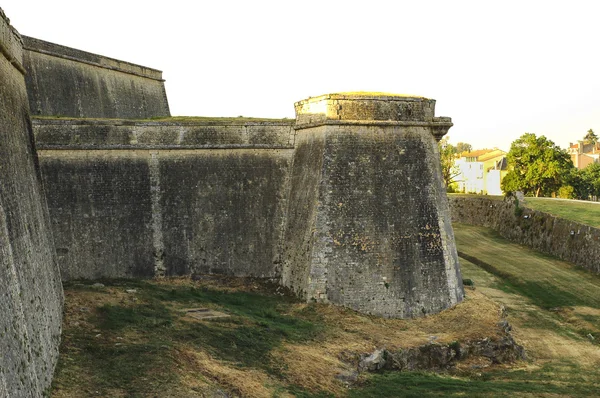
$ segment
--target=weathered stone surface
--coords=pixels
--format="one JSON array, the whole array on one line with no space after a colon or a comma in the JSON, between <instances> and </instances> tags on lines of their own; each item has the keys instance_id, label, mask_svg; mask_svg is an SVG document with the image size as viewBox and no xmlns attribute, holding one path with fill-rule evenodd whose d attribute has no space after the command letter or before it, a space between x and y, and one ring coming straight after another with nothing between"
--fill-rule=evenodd
<instances>
[{"instance_id":1,"label":"weathered stone surface","mask_svg":"<svg viewBox=\"0 0 600 398\"><path fill-rule=\"evenodd\" d=\"M359 363L358 368L360 372L369 371L373 372L384 368L386 364L386 360L385 358L388 354L386 350L376 350L372 353L364 356Z\"/></svg>"},{"instance_id":2,"label":"weathered stone surface","mask_svg":"<svg viewBox=\"0 0 600 398\"><path fill-rule=\"evenodd\" d=\"M51 236L46 205L44 201L33 141L22 64L22 45L20 35L9 25L8 20L0 8L0 130L2 134L0 144L0 397L40 397L49 386L58 355L62 313L62 288Z\"/></svg>"},{"instance_id":3,"label":"weathered stone surface","mask_svg":"<svg viewBox=\"0 0 600 398\"><path fill-rule=\"evenodd\" d=\"M471 197L451 196L450 205L453 222L457 222L488 227L494 229L505 238L578 265L596 273L600 273L600 229L595 228L564 219L545 213L526 208L521 203L522 213L515 213L515 203L509 200L503 201L494 200L483 197Z\"/></svg>"},{"instance_id":4,"label":"weathered stone surface","mask_svg":"<svg viewBox=\"0 0 600 398\"><path fill-rule=\"evenodd\" d=\"M40 148L40 156L54 233L64 279L112 277L147 277L157 275L181 275L211 273L242 276L275 277L279 275L280 248L292 150L291 124L282 122L246 123L228 121L199 123L138 123L118 121L35 120L34 127ZM94 137L95 128L99 128L102 138ZM126 145L129 150L118 149Z\"/></svg>"},{"instance_id":5,"label":"weathered stone surface","mask_svg":"<svg viewBox=\"0 0 600 398\"><path fill-rule=\"evenodd\" d=\"M56 248L63 279L86 278L150 277L154 275L151 186L148 153L140 154L130 151L105 151L75 152L63 151L58 154L40 151L39 156Z\"/></svg>"},{"instance_id":6,"label":"weathered stone surface","mask_svg":"<svg viewBox=\"0 0 600 398\"><path fill-rule=\"evenodd\" d=\"M162 72L153 69L125 62L28 37L24 37L23 65L27 71L26 80L30 108L33 115L114 118L144 118L170 116Z\"/></svg>"},{"instance_id":7,"label":"weathered stone surface","mask_svg":"<svg viewBox=\"0 0 600 398\"><path fill-rule=\"evenodd\" d=\"M334 95L319 97L297 103L297 136L283 262L283 282L307 298L344 305L360 311L388 317L409 317L438 312L462 300L463 291L446 196L442 181L436 143L432 130L445 126L446 131L451 125L446 117L441 121L433 117L432 101L416 98L393 97L391 101L401 105L387 106L385 100L367 95L343 95L343 101ZM410 117L398 112L404 100L415 111ZM353 103L350 111L343 113L348 103ZM336 106L340 113L332 116ZM356 121L360 116L368 119ZM423 108L413 108L417 104Z\"/></svg>"},{"instance_id":8,"label":"weathered stone surface","mask_svg":"<svg viewBox=\"0 0 600 398\"><path fill-rule=\"evenodd\" d=\"M459 362L470 358L483 357L493 364L503 364L527 359L523 347L515 342L509 332L502 330L499 336L492 338L485 338L480 340L457 342L449 344L430 343L416 347L401 349L377 349L373 353L363 354L357 366L358 372L375 372L381 370L408 371L427 370L446 370L455 366Z\"/></svg>"},{"instance_id":9,"label":"weathered stone surface","mask_svg":"<svg viewBox=\"0 0 600 398\"><path fill-rule=\"evenodd\" d=\"M258 122L230 119L144 122L105 120L36 119L34 125L64 279L108 277L200 274L204 273L279 278L303 297L340 304L362 311L389 317L406 317L438 312L462 300L463 292L435 142L451 125L450 119L434 117L434 101L425 98L361 95L330 95L298 103L299 117L294 128L290 121L268 121ZM314 113L325 103L326 115Z\"/></svg>"},{"instance_id":10,"label":"weathered stone surface","mask_svg":"<svg viewBox=\"0 0 600 398\"><path fill-rule=\"evenodd\" d=\"M64 150L121 149L154 149L158 150L175 149L240 149L245 148L294 149L294 137L293 120L276 120L256 122L235 118L194 118L190 121L142 121L120 120L68 119L42 119L33 119L37 150L56 149Z\"/></svg>"}]
</instances>

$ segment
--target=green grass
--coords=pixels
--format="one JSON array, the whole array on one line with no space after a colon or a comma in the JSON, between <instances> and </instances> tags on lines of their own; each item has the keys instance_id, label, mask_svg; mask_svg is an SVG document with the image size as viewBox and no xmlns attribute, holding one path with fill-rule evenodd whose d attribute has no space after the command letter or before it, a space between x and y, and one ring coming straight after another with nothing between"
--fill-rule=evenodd
<instances>
[{"instance_id":1,"label":"green grass","mask_svg":"<svg viewBox=\"0 0 600 398\"><path fill-rule=\"evenodd\" d=\"M300 342L316 339L323 330L323 326L317 323L284 314L294 299L243 292L227 292L206 288L182 287L175 288L159 286L137 281L142 296L148 304L140 305L132 308L120 306L103 306L99 308L100 318L98 324L102 329L115 330L130 328L146 331L164 327L169 329L168 333L173 340L206 348L215 356L222 359L235 362L242 366L260 366L268 369L268 353L283 341ZM171 302L182 303L187 306L210 305L235 317L204 323L190 322L173 327L174 314L166 306Z\"/></svg>"},{"instance_id":2,"label":"green grass","mask_svg":"<svg viewBox=\"0 0 600 398\"><path fill-rule=\"evenodd\" d=\"M454 224L455 237L459 252L476 259L480 267L499 277L518 293L535 301L537 305L546 308L563 305L583 305L600 309L600 277L564 261L559 260L549 255L540 253L521 245L509 242L491 229L461 224Z\"/></svg>"},{"instance_id":3,"label":"green grass","mask_svg":"<svg viewBox=\"0 0 600 398\"><path fill-rule=\"evenodd\" d=\"M600 202L589 202L570 200L562 200L550 198L541 198L527 197L519 206L548 213L563 218L594 227L600 228ZM504 196L485 195L449 193L448 197L480 198L500 201L504 200Z\"/></svg>"},{"instance_id":4,"label":"green grass","mask_svg":"<svg viewBox=\"0 0 600 398\"><path fill-rule=\"evenodd\" d=\"M91 383L102 396L109 396L111 389L125 391L133 397L163 391L179 383L177 373L169 370L177 367L175 347L183 344L207 351L216 358L228 361L239 367L259 368L280 377L278 368L271 363L269 353L283 342L301 342L318 339L325 326L317 322L318 316L313 314L305 319L285 314L292 304L298 302L295 298L244 292L230 292L184 286L163 286L144 281L126 280L102 280L106 287L135 288L137 304L104 304L97 307L91 319L95 328L92 333L66 327L54 384L56 390L73 388L69 379L77 380L75 372L91 376ZM181 321L181 314L172 308L174 304L177 308L202 307L215 308L233 316L206 322ZM76 291L94 291L88 283L66 283L65 289ZM135 336L133 343L125 336Z\"/></svg>"},{"instance_id":5,"label":"green grass","mask_svg":"<svg viewBox=\"0 0 600 398\"><path fill-rule=\"evenodd\" d=\"M510 397L516 394L530 394L534 396L539 396L543 394L556 394L560 396L581 397L595 396L598 392L597 385L600 381L600 377L597 373L586 377L577 377L578 367L567 363L559 365L546 365L534 372L523 370L510 371L504 370L497 370L488 372L474 373L468 377L461 376L450 377L445 375L423 372L389 372L373 375L362 388L350 392L349 397L357 398L382 397L441 397L452 396L485 397ZM557 375L563 375L562 380L556 380Z\"/></svg>"},{"instance_id":6,"label":"green grass","mask_svg":"<svg viewBox=\"0 0 600 398\"><path fill-rule=\"evenodd\" d=\"M534 304L544 309L549 309L558 307L586 305L590 304L590 301L574 293L562 289L550 281L535 281L522 279L521 275L508 273L502 270L498 267L462 252L459 252L459 256L495 276L499 277L502 282L493 285L508 293L517 294L526 297ZM594 301L591 305L597 305Z\"/></svg>"},{"instance_id":7,"label":"green grass","mask_svg":"<svg viewBox=\"0 0 600 398\"><path fill-rule=\"evenodd\" d=\"M237 372L262 372L271 378L273 397L286 392L298 397L332 397L331 392L309 391L287 380L289 370L273 353L285 343L309 344L316 347L329 336L335 336L333 329L340 326L327 324L317 304L298 307L298 300L260 290L252 292L185 284L161 284L150 281L120 280L105 280L106 289L93 289L90 282L65 284L68 301L80 293L99 298L95 307L89 309L89 328L65 325L60 359L55 378L53 396L116 396L140 397L151 396L189 396L178 390L184 381L178 370L189 366L183 347L208 354ZM454 230L460 255L463 278L475 282L473 286L506 306L511 324L521 335L536 336L540 333L552 333L563 341L583 346L585 351L598 349L600 316L594 311L600 309L600 277L549 256L509 242L487 228L456 224ZM452 396L484 397L493 396L594 396L600 389L600 375L596 366L586 367L569 356L532 362L528 368L468 367L446 373L416 372L362 374L357 384L338 396L359 397L429 397ZM230 318L199 322L182 318L180 309L204 306L230 314ZM137 293L116 300L113 295L135 287ZM573 308L589 308L588 312L577 312ZM589 341L588 332L597 337L595 342ZM212 385L219 385L220 380L207 380ZM540 353L527 352L533 359ZM69 307L78 314L79 307Z\"/></svg>"},{"instance_id":8,"label":"green grass","mask_svg":"<svg viewBox=\"0 0 600 398\"><path fill-rule=\"evenodd\" d=\"M504 200L504 196L500 195L485 195L473 194L453 193L447 193L448 197L456 197L475 198L486 199L502 201Z\"/></svg>"},{"instance_id":9,"label":"green grass","mask_svg":"<svg viewBox=\"0 0 600 398\"><path fill-rule=\"evenodd\" d=\"M527 197L522 206L547 213L597 228L600 228L600 203L594 202L585 202L569 200L560 200L549 198L533 198Z\"/></svg>"},{"instance_id":10,"label":"green grass","mask_svg":"<svg viewBox=\"0 0 600 398\"><path fill-rule=\"evenodd\" d=\"M563 336L585 339L589 333L597 339L593 343L598 345L600 334L600 317L593 315L572 313L571 309L575 307L583 307L600 310L600 276L596 275L550 256L536 252L526 247L512 243L499 236L495 231L481 227L459 224L455 224L454 229L464 278L472 279L476 285L496 289L521 299L527 304L515 307L515 314L522 321L522 325L529 328L551 330ZM593 330L580 326L587 323L592 325Z\"/></svg>"}]
</instances>

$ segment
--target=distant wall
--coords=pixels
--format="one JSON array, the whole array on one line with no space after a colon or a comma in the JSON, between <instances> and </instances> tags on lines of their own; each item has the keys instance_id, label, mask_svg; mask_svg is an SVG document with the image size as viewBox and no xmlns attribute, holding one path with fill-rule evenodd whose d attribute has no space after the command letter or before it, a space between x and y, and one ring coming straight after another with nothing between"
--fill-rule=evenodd
<instances>
[{"instance_id":1,"label":"distant wall","mask_svg":"<svg viewBox=\"0 0 600 398\"><path fill-rule=\"evenodd\" d=\"M162 73L156 70L28 37L24 37L23 65L27 71L26 82L30 108L33 115L97 118L145 118L170 116Z\"/></svg>"},{"instance_id":2,"label":"distant wall","mask_svg":"<svg viewBox=\"0 0 600 398\"><path fill-rule=\"evenodd\" d=\"M254 122L235 119L211 119L186 122L152 122L34 119L34 127L58 254L64 279L112 277L144 277L158 275L185 275L195 273L214 273L262 277L279 276L279 250L286 206L294 135L291 121Z\"/></svg>"},{"instance_id":3,"label":"distant wall","mask_svg":"<svg viewBox=\"0 0 600 398\"><path fill-rule=\"evenodd\" d=\"M523 207L523 213L518 216L515 213L515 206L513 202L493 200L483 197L479 198L455 196L450 196L450 206L453 222L457 222L488 227L497 231L505 238L578 265L596 273L600 273L600 229L595 228Z\"/></svg>"},{"instance_id":4,"label":"distant wall","mask_svg":"<svg viewBox=\"0 0 600 398\"><path fill-rule=\"evenodd\" d=\"M0 131L2 135L0 144L0 397L18 397L41 396L50 385L57 358L60 339L62 311L62 289L48 219L47 209L43 198L32 135L22 61L22 41L0 8Z\"/></svg>"}]
</instances>

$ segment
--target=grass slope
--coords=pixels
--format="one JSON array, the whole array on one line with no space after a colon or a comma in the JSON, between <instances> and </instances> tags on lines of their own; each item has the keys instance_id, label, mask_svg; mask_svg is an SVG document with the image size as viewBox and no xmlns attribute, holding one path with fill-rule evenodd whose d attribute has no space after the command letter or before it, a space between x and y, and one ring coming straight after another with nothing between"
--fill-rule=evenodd
<instances>
[{"instance_id":1,"label":"grass slope","mask_svg":"<svg viewBox=\"0 0 600 398\"><path fill-rule=\"evenodd\" d=\"M507 241L490 229L460 224L454 224L455 235L461 258L462 276L473 280L478 290L503 305L515 330L513 334L520 343L524 345L532 362L527 368L517 371L530 383L544 386L544 390L534 394L556 394L562 396L597 396L600 389L600 375L597 370L600 365L600 277L570 264ZM517 373L511 372L504 376L513 381ZM497 376L489 374L493 381Z\"/></svg>"},{"instance_id":2,"label":"grass slope","mask_svg":"<svg viewBox=\"0 0 600 398\"><path fill-rule=\"evenodd\" d=\"M552 214L556 216L571 220L594 227L600 228L600 202L588 202L572 200L565 200L549 198L531 198L527 197L522 206L536 210Z\"/></svg>"},{"instance_id":3,"label":"grass slope","mask_svg":"<svg viewBox=\"0 0 600 398\"><path fill-rule=\"evenodd\" d=\"M467 289L467 300L454 308L437 315L411 320L387 320L363 315L337 307L300 302L269 285L257 281L220 278L202 280L176 279L161 281L104 280L105 287L94 288L91 282L70 283L65 286L66 308L61 354L51 394L55 397L101 396L106 397L193 397L229 395L247 397L317 397L562 396L597 396L600 389L600 277L577 269L566 263L506 241L489 229L464 225L454 225L464 278L474 280L475 290ZM424 344L434 335L442 342L485 337L495 332L500 311L507 312L516 340L525 346L530 362L512 365L492 366L485 362L467 363L446 374L422 372L362 374L350 390L335 378L339 373L353 370L350 365L360 353L372 352L376 348L410 347ZM192 307L205 307L225 312L232 317L206 321L198 321L185 316L181 310Z\"/></svg>"},{"instance_id":4,"label":"grass slope","mask_svg":"<svg viewBox=\"0 0 600 398\"><path fill-rule=\"evenodd\" d=\"M600 228L600 202L595 202L563 199L526 197L521 206L547 213L566 219L594 227ZM453 193L447 195L451 198L454 197L477 198L495 200L500 201L504 200L504 196L489 195L463 194Z\"/></svg>"}]
</instances>

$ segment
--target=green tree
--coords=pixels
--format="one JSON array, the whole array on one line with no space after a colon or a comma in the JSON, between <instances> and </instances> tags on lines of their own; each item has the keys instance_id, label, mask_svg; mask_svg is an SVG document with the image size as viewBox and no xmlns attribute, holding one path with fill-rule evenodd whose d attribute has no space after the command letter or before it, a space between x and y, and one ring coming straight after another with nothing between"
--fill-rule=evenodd
<instances>
[{"instance_id":1,"label":"green tree","mask_svg":"<svg viewBox=\"0 0 600 398\"><path fill-rule=\"evenodd\" d=\"M460 143L457 143L455 149L457 154L460 154L464 152L471 152L472 150L472 145L467 143L462 142L458 142Z\"/></svg>"},{"instance_id":2,"label":"green tree","mask_svg":"<svg viewBox=\"0 0 600 398\"><path fill-rule=\"evenodd\" d=\"M536 134L526 133L513 142L507 156L508 164L511 169L502 182L502 188L505 192L521 190L527 195L533 195L537 197L541 195L546 196L556 192L566 181L573 166L569 154L544 136L536 137Z\"/></svg>"},{"instance_id":3,"label":"green tree","mask_svg":"<svg viewBox=\"0 0 600 398\"><path fill-rule=\"evenodd\" d=\"M449 137L445 137L438 142L438 146L440 155L440 160L442 171L442 176L447 188L454 182L454 179L459 175L458 169L455 165L456 153L456 147L449 143Z\"/></svg>"},{"instance_id":4,"label":"green tree","mask_svg":"<svg viewBox=\"0 0 600 398\"><path fill-rule=\"evenodd\" d=\"M584 171L576 168L572 168L570 172L566 179L565 186L572 188L570 198L579 199L588 199L590 195L590 185L586 178ZM559 196L562 197L560 193L559 191Z\"/></svg>"},{"instance_id":5,"label":"green tree","mask_svg":"<svg viewBox=\"0 0 600 398\"><path fill-rule=\"evenodd\" d=\"M598 137L597 136L592 129L589 129L584 137L584 141L590 143L594 144L598 141Z\"/></svg>"},{"instance_id":6,"label":"green tree","mask_svg":"<svg viewBox=\"0 0 600 398\"><path fill-rule=\"evenodd\" d=\"M580 170L580 174L582 181L587 193L584 198L587 199L590 195L596 198L600 197L600 163L592 163L582 170Z\"/></svg>"}]
</instances>

